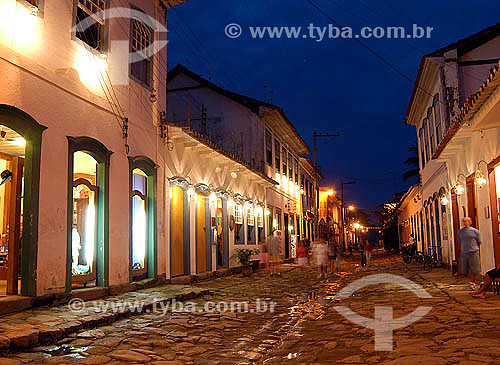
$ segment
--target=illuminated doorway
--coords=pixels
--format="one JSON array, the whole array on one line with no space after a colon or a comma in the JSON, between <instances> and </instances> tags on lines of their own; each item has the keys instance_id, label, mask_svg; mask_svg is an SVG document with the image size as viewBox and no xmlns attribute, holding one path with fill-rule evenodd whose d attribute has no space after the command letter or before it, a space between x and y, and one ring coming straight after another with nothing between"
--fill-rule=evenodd
<instances>
[{"instance_id":1,"label":"illuminated doorway","mask_svg":"<svg viewBox=\"0 0 500 365\"><path fill-rule=\"evenodd\" d=\"M285 259L288 259L290 255L290 245L289 247L290 241L290 237L289 222L289 218L288 214L285 213L284 216L284 227L283 225L284 233L285 255Z\"/></svg>"},{"instance_id":2,"label":"illuminated doorway","mask_svg":"<svg viewBox=\"0 0 500 365\"><path fill-rule=\"evenodd\" d=\"M20 294L21 280L21 244L23 215L24 185L24 169L26 140L15 131L3 125L0 125L0 234L0 296Z\"/></svg>"},{"instance_id":3,"label":"illuminated doorway","mask_svg":"<svg viewBox=\"0 0 500 365\"><path fill-rule=\"evenodd\" d=\"M25 139L23 175L24 179L22 191L22 198L19 209L22 213L19 217L19 243L19 254L9 249L9 254L12 258L20 256L20 275L21 287L19 292L19 268L11 267L10 271L12 279L6 281L7 289L7 294L20 294L24 296L35 296L37 292L37 271L38 237L39 198L40 176L40 168L42 133L47 128L39 124L29 115L21 110L10 105L0 104L0 125L4 126L6 133L10 129ZM7 133L4 138L0 133L0 146L5 146L9 139ZM14 259L10 261L15 264L19 262ZM12 184L12 180L7 183ZM13 237L13 242L17 241Z\"/></svg>"},{"instance_id":4,"label":"illuminated doorway","mask_svg":"<svg viewBox=\"0 0 500 365\"><path fill-rule=\"evenodd\" d=\"M224 265L223 259L224 251L223 247L224 245L223 240L224 242L224 231L223 226L224 228L223 215L223 200L219 198L217 201L216 214L217 236L216 247L217 267L223 267Z\"/></svg>"},{"instance_id":5,"label":"illuminated doorway","mask_svg":"<svg viewBox=\"0 0 500 365\"><path fill-rule=\"evenodd\" d=\"M493 244L495 265L500 265L500 162L500 157L492 162L488 167L489 173L489 187L490 193L491 215L492 222Z\"/></svg>"},{"instance_id":6,"label":"illuminated doorway","mask_svg":"<svg viewBox=\"0 0 500 365\"><path fill-rule=\"evenodd\" d=\"M109 280L109 177L109 164L111 152L98 141L88 137L68 138L69 153L68 172L69 176L68 197L68 233L66 291L88 286L109 286Z\"/></svg>"},{"instance_id":7,"label":"illuminated doorway","mask_svg":"<svg viewBox=\"0 0 500 365\"><path fill-rule=\"evenodd\" d=\"M78 287L79 284L85 286L90 283L95 284L96 277L97 231L97 216L96 211L99 207L99 189L96 184L97 180L97 162L92 156L85 152L79 151L74 153L73 192L72 228L71 233L72 279L73 287Z\"/></svg>"},{"instance_id":8,"label":"illuminated doorway","mask_svg":"<svg viewBox=\"0 0 500 365\"><path fill-rule=\"evenodd\" d=\"M157 240L156 207L156 172L157 166L150 158L143 156L129 157L129 168L130 204L129 208L130 214L130 228L129 233L130 237L129 258L129 263L130 281L135 281L147 278L154 278L157 274Z\"/></svg>"},{"instance_id":9,"label":"illuminated doorway","mask_svg":"<svg viewBox=\"0 0 500 365\"><path fill-rule=\"evenodd\" d=\"M171 228L171 276L178 276L185 275L186 273L184 261L185 261L184 242L185 239L189 241L189 236L184 237L185 225L184 219L185 213L185 209L187 209L187 205L185 201L185 192L181 187L174 185L171 189L172 193Z\"/></svg>"},{"instance_id":10,"label":"illuminated doorway","mask_svg":"<svg viewBox=\"0 0 500 365\"><path fill-rule=\"evenodd\" d=\"M210 227L210 210L209 199L206 194L207 193L198 192L196 202L197 209L196 212L196 269L197 273L202 273L207 271L211 266L211 260L210 253L211 255L210 240L210 230L207 228Z\"/></svg>"}]
</instances>

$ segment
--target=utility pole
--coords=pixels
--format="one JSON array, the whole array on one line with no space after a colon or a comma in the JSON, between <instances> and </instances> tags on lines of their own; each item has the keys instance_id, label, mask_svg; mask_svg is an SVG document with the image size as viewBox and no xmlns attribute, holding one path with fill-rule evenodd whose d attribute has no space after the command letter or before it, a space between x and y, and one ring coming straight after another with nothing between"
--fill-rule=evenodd
<instances>
[{"instance_id":1,"label":"utility pole","mask_svg":"<svg viewBox=\"0 0 500 365\"><path fill-rule=\"evenodd\" d=\"M325 133L321 133L313 132L313 162L315 170L315 178L316 176L315 183L316 193L315 216L315 238L317 239L318 235L319 211L319 178L317 162L317 138L325 137L339 137L341 133L331 134Z\"/></svg>"},{"instance_id":2,"label":"utility pole","mask_svg":"<svg viewBox=\"0 0 500 365\"><path fill-rule=\"evenodd\" d=\"M342 235L342 246L344 250L346 249L345 244L345 220L344 216L345 212L344 190L344 185L348 185L355 184L354 180L349 182L341 182L341 215Z\"/></svg>"}]
</instances>

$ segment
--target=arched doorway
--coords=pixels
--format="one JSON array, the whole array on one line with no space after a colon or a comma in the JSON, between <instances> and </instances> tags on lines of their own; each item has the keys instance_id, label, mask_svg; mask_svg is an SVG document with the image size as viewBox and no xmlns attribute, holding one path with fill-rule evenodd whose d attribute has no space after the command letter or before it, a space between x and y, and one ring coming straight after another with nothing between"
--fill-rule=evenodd
<instances>
[{"instance_id":1,"label":"arched doorway","mask_svg":"<svg viewBox=\"0 0 500 365\"><path fill-rule=\"evenodd\" d=\"M4 288L0 295L12 295L21 294L25 296L36 296L36 273L37 263L40 168L42 133L46 128L35 121L31 116L17 108L8 105L0 104L0 150L3 154L3 166L4 178L3 190L4 195L2 215L3 223L7 223L2 228L2 242L4 277Z\"/></svg>"},{"instance_id":2,"label":"arched doorway","mask_svg":"<svg viewBox=\"0 0 500 365\"><path fill-rule=\"evenodd\" d=\"M109 281L109 167L111 152L100 142L89 137L67 137L69 150L68 159L68 211L67 234L66 291L88 285L107 286Z\"/></svg>"},{"instance_id":3,"label":"arched doorway","mask_svg":"<svg viewBox=\"0 0 500 365\"><path fill-rule=\"evenodd\" d=\"M156 277L157 273L157 235L156 212L156 170L158 166L149 158L142 156L136 157L129 157L130 195L130 252L130 281L140 280L147 277L152 278Z\"/></svg>"}]
</instances>

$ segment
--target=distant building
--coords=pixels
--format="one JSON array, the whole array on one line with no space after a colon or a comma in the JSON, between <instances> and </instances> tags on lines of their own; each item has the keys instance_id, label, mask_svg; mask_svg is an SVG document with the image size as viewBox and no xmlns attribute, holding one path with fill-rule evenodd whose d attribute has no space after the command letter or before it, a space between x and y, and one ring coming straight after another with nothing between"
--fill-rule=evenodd
<instances>
[{"instance_id":1,"label":"distant building","mask_svg":"<svg viewBox=\"0 0 500 365\"><path fill-rule=\"evenodd\" d=\"M398 226L399 248L411 242L411 237L412 235L419 251L422 251L423 231L421 221L422 204L421 195L421 187L417 184L410 187L409 189L401 198L398 205Z\"/></svg>"},{"instance_id":2,"label":"distant building","mask_svg":"<svg viewBox=\"0 0 500 365\"><path fill-rule=\"evenodd\" d=\"M322 174L315 168L313 163L309 158L301 156L299 157L300 177L300 183L301 201L302 211L301 220L302 224L300 227L300 235L301 239L306 239L312 242L315 238L315 211L317 195L316 194L316 184L317 180L323 178Z\"/></svg>"},{"instance_id":3,"label":"distant building","mask_svg":"<svg viewBox=\"0 0 500 365\"><path fill-rule=\"evenodd\" d=\"M341 207L342 205L340 199L336 196L336 192L330 188L326 187L319 187L319 194L319 233L321 238L338 241L341 236L341 230L342 226L341 217Z\"/></svg>"}]
</instances>

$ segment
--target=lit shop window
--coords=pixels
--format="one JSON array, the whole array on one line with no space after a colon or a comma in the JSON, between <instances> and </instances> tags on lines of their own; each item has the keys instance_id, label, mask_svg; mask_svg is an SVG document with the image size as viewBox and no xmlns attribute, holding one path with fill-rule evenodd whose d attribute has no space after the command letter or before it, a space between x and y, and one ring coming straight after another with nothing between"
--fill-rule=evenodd
<instances>
[{"instance_id":1,"label":"lit shop window","mask_svg":"<svg viewBox=\"0 0 500 365\"><path fill-rule=\"evenodd\" d=\"M264 211L262 207L259 207L257 211L257 219L258 237L258 241L259 243L263 241L264 239Z\"/></svg>"},{"instance_id":2,"label":"lit shop window","mask_svg":"<svg viewBox=\"0 0 500 365\"><path fill-rule=\"evenodd\" d=\"M243 208L241 204L235 204L234 212L235 212L234 216L235 226L235 244L244 244L243 220Z\"/></svg>"},{"instance_id":3,"label":"lit shop window","mask_svg":"<svg viewBox=\"0 0 500 365\"><path fill-rule=\"evenodd\" d=\"M146 273L146 269L147 265L146 260L147 236L147 201L147 176L141 169L135 168L132 173L132 268L134 272L134 276Z\"/></svg>"},{"instance_id":4,"label":"lit shop window","mask_svg":"<svg viewBox=\"0 0 500 365\"><path fill-rule=\"evenodd\" d=\"M247 212L247 243L250 244L255 244L255 224L254 209L252 205L248 205Z\"/></svg>"},{"instance_id":5,"label":"lit shop window","mask_svg":"<svg viewBox=\"0 0 500 365\"><path fill-rule=\"evenodd\" d=\"M105 21L101 14L106 8L104 0L78 0L76 7L76 16L75 23L79 28L74 35L78 38L94 49L102 51L104 50L104 29Z\"/></svg>"},{"instance_id":6,"label":"lit shop window","mask_svg":"<svg viewBox=\"0 0 500 365\"><path fill-rule=\"evenodd\" d=\"M281 211L280 209L276 209L275 218L275 222L274 226L275 230L280 230L280 232L282 227L281 224Z\"/></svg>"},{"instance_id":7,"label":"lit shop window","mask_svg":"<svg viewBox=\"0 0 500 365\"><path fill-rule=\"evenodd\" d=\"M96 276L95 268L96 260L97 208L98 210L98 188L96 184L97 178L97 161L90 155L82 151L74 152L73 194L73 206L71 243L72 255L72 265L73 283L87 283L95 280Z\"/></svg>"},{"instance_id":8,"label":"lit shop window","mask_svg":"<svg viewBox=\"0 0 500 365\"><path fill-rule=\"evenodd\" d=\"M273 207L270 206L269 205L265 211L265 213L267 221L268 232L268 236L272 236L274 229L274 223Z\"/></svg>"}]
</instances>

